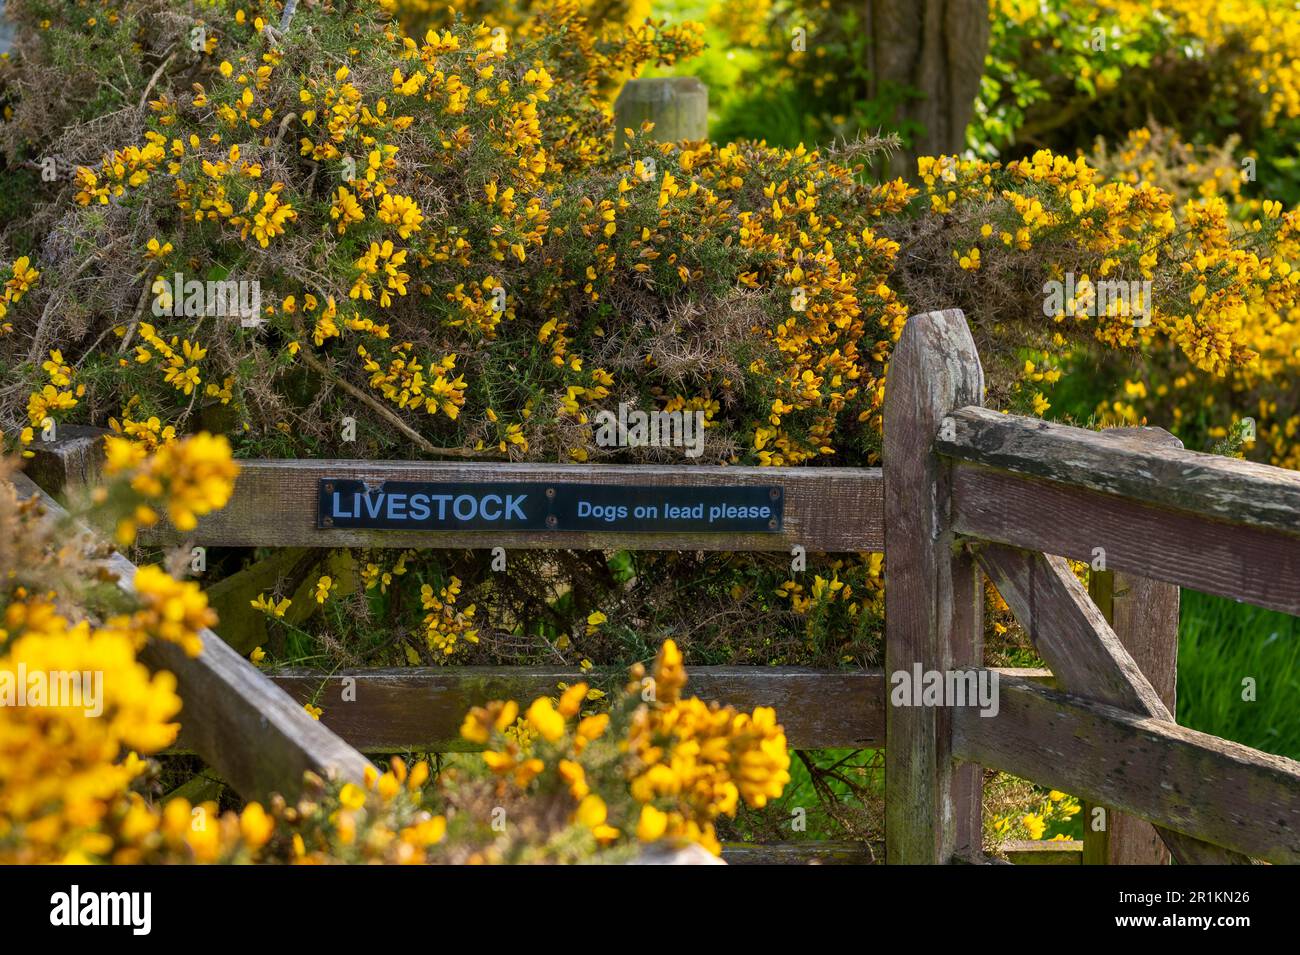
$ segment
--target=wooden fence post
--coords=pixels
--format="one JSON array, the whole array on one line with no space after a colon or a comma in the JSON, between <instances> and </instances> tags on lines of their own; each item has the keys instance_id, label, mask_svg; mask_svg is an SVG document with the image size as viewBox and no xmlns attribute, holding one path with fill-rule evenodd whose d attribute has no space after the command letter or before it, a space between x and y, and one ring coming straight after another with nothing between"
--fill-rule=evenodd
<instances>
[{"instance_id":1,"label":"wooden fence post","mask_svg":"<svg viewBox=\"0 0 1300 955\"><path fill-rule=\"evenodd\" d=\"M930 706L893 705L892 688L897 674L911 680L915 668L943 673L956 668L983 666L982 578L971 556L956 550L949 526L949 473L932 446L946 415L960 407L983 404L983 375L976 348L961 310L950 310L912 316L907 322L889 364L884 409L884 458L886 562L886 691L891 702L886 708L886 851L888 863L948 863L956 857L977 855L981 847L981 766L953 764L950 709Z\"/></svg>"},{"instance_id":2,"label":"wooden fence post","mask_svg":"<svg viewBox=\"0 0 1300 955\"><path fill-rule=\"evenodd\" d=\"M1180 588L1173 584L1107 570L1090 573L1089 594L1170 713L1175 715ZM1136 817L1106 809L1105 830L1092 831L1092 805L1084 803L1084 864L1167 865L1170 861L1170 852L1153 826ZM1102 433L1137 438L1154 444L1182 448L1182 441L1162 428L1112 428Z\"/></svg>"},{"instance_id":3,"label":"wooden fence post","mask_svg":"<svg viewBox=\"0 0 1300 955\"><path fill-rule=\"evenodd\" d=\"M633 79L628 81L621 90L614 106L615 149L622 149L626 138L624 129L638 130L644 121L655 123L651 138L660 142L698 141L708 139L708 88L695 76Z\"/></svg>"},{"instance_id":4,"label":"wooden fence post","mask_svg":"<svg viewBox=\"0 0 1300 955\"><path fill-rule=\"evenodd\" d=\"M91 488L97 484L104 453L103 437L113 432L102 428L74 425L59 425L57 439L52 441L34 441L30 448L32 455L23 470L38 485L53 497Z\"/></svg>"}]
</instances>

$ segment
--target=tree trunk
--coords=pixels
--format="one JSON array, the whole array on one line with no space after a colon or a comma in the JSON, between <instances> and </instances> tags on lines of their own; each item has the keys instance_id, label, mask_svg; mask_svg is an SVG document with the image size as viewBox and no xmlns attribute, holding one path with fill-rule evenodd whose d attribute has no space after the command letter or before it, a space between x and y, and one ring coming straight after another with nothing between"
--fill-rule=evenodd
<instances>
[{"instance_id":1,"label":"tree trunk","mask_svg":"<svg viewBox=\"0 0 1300 955\"><path fill-rule=\"evenodd\" d=\"M988 0L868 0L870 96L877 100L899 100L895 116L906 140L911 143L889 160L888 173L915 177L917 156L959 152L965 147L965 132L982 77L990 32Z\"/></svg>"}]
</instances>

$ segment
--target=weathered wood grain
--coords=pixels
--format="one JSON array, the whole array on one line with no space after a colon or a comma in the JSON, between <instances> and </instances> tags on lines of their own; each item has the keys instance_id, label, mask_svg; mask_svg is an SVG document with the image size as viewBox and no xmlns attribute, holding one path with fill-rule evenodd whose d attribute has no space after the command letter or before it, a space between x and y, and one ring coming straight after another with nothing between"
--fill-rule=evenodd
<instances>
[{"instance_id":1,"label":"weathered wood grain","mask_svg":"<svg viewBox=\"0 0 1300 955\"><path fill-rule=\"evenodd\" d=\"M870 865L880 862L880 846L868 847L863 842L808 841L771 843L723 842L723 861L729 865ZM1002 844L997 850L1013 865L1079 865L1083 860L1083 843L1076 840L1032 842L1026 838Z\"/></svg>"},{"instance_id":2,"label":"weathered wood grain","mask_svg":"<svg viewBox=\"0 0 1300 955\"><path fill-rule=\"evenodd\" d=\"M1110 494L1047 481L959 461L952 471L952 518L954 530L962 534L1091 562L1096 547L1105 549L1106 567L1252 603L1300 616L1300 537L1262 527L1235 525Z\"/></svg>"},{"instance_id":3,"label":"weathered wood grain","mask_svg":"<svg viewBox=\"0 0 1300 955\"><path fill-rule=\"evenodd\" d=\"M945 455L1034 477L1060 482L1239 524L1300 535L1300 472L1154 443L1136 434L1096 432L1032 418L1006 415L976 406L954 410L936 446Z\"/></svg>"},{"instance_id":4,"label":"weathered wood grain","mask_svg":"<svg viewBox=\"0 0 1300 955\"><path fill-rule=\"evenodd\" d=\"M626 128L637 132L646 121L655 124L649 138L658 142L700 141L708 139L708 89L699 78L688 76L667 76L661 77L630 79L624 84L614 104L615 149L620 152L626 145Z\"/></svg>"},{"instance_id":5,"label":"weathered wood grain","mask_svg":"<svg viewBox=\"0 0 1300 955\"><path fill-rule=\"evenodd\" d=\"M1083 843L1076 840L1053 841L1047 840L1038 841L1016 840L1002 844L999 849L1011 863L1019 865L1080 865L1083 861Z\"/></svg>"},{"instance_id":6,"label":"weathered wood grain","mask_svg":"<svg viewBox=\"0 0 1300 955\"><path fill-rule=\"evenodd\" d=\"M1180 589L1177 585L1114 571L1111 575L1112 592L1110 621L1117 635L1171 714L1176 714L1176 693ZM1114 865L1138 865L1169 864L1170 852L1159 832L1147 822L1124 813L1110 812L1105 850L1106 863ZM1239 864L1247 860L1240 857L1228 860ZM1196 861L1186 854L1179 861Z\"/></svg>"},{"instance_id":7,"label":"weathered wood grain","mask_svg":"<svg viewBox=\"0 0 1300 955\"><path fill-rule=\"evenodd\" d=\"M996 718L981 718L976 709L954 709L954 750L958 756L1130 813L1163 827L1273 863L1300 863L1300 763L1166 722L1133 714L1007 676L1000 678L1000 710Z\"/></svg>"},{"instance_id":8,"label":"weathered wood grain","mask_svg":"<svg viewBox=\"0 0 1300 955\"><path fill-rule=\"evenodd\" d=\"M1124 572L1115 572L1113 580L1111 623L1116 634L1170 713L1176 714L1176 698L1180 588L1176 585L1135 576Z\"/></svg>"},{"instance_id":9,"label":"weathered wood grain","mask_svg":"<svg viewBox=\"0 0 1300 955\"><path fill-rule=\"evenodd\" d=\"M356 668L329 672L306 668L288 668L267 673L269 679L298 702L315 701L325 709L321 721L355 748L368 753L465 751L477 748L460 739L459 729L468 708L502 698L524 702L556 692L557 684L584 681L610 691L622 684L626 672L603 667L584 672L575 667L413 667L409 668ZM879 748L885 744L885 700L887 689L883 670L816 670L788 667L690 666L686 693L745 709L774 705L792 748ZM999 669L998 675L1055 685L1049 670ZM344 687L355 700L344 702Z\"/></svg>"},{"instance_id":10,"label":"weathered wood grain","mask_svg":"<svg viewBox=\"0 0 1300 955\"><path fill-rule=\"evenodd\" d=\"M928 672L982 664L982 583L973 558L956 547L948 520L948 469L933 449L941 420L956 408L983 403L983 374L974 343L961 311L954 310L911 316L891 357L884 408L885 514L887 557L885 673L911 672L917 662ZM886 779L886 844L889 863L947 863L957 856L978 854L981 844L981 771L977 765L954 766L950 745L949 710L935 707L890 705L887 712Z\"/></svg>"},{"instance_id":11,"label":"weathered wood grain","mask_svg":"<svg viewBox=\"0 0 1300 955\"><path fill-rule=\"evenodd\" d=\"M1170 714L1175 714L1180 588L1167 582L1106 570L1089 573L1089 593ZM1115 865L1166 865L1172 856L1160 832L1141 818L1107 809L1105 829L1095 832L1085 804L1084 861ZM1182 441L1164 429L1151 427L1103 429L1102 436L1132 437L1159 445L1182 448ZM1186 850L1179 861L1192 861ZM1223 861L1244 862L1243 856ZM1104 592L1104 605L1097 597Z\"/></svg>"},{"instance_id":12,"label":"weathered wood grain","mask_svg":"<svg viewBox=\"0 0 1300 955\"><path fill-rule=\"evenodd\" d=\"M243 460L231 502L225 508L201 519L196 531L183 535L163 526L142 536L149 542L191 542L213 546L276 546L414 548L525 548L750 551L788 551L797 543L810 552L883 551L883 479L879 468L783 468L644 465L566 465L478 462L372 462L353 460ZM784 486L783 531L774 534L491 531L402 531L316 527L319 479L329 477L381 481L476 482L547 482L690 487L776 485Z\"/></svg>"},{"instance_id":13,"label":"weathered wood grain","mask_svg":"<svg viewBox=\"0 0 1300 955\"><path fill-rule=\"evenodd\" d=\"M103 458L103 436L112 432L100 428L74 425L59 425L57 439L50 442L35 440L29 448L33 455L24 464L24 472L40 487L53 497L95 485L98 481Z\"/></svg>"},{"instance_id":14,"label":"weathered wood grain","mask_svg":"<svg viewBox=\"0 0 1300 955\"><path fill-rule=\"evenodd\" d=\"M600 668L585 673L575 667L426 667L345 669L329 674L297 667L269 674L271 681L301 702L315 698L325 711L321 721L355 746L367 752L452 751L477 749L460 738L459 730L467 709L497 699L514 699L523 703L557 692L557 684L583 681L611 692L626 680L626 672ZM884 679L880 671L824 671L779 667L722 667L689 667L686 692L709 701L715 700L749 710L757 706L774 706L792 748L871 748L884 745ZM355 702L344 702L344 688L355 698Z\"/></svg>"},{"instance_id":15,"label":"weathered wood grain","mask_svg":"<svg viewBox=\"0 0 1300 955\"><path fill-rule=\"evenodd\" d=\"M1122 815L1111 808L1094 806L1086 800L1080 800L1081 815L1083 820L1083 865L1108 865L1111 853L1111 830L1114 819ZM1087 587L1089 597L1108 623L1113 619L1114 571L1090 569ZM1155 830L1142 820L1130 816L1126 817L1149 827L1154 836ZM1164 842L1155 836L1160 847L1164 849Z\"/></svg>"},{"instance_id":16,"label":"weathered wood grain","mask_svg":"<svg viewBox=\"0 0 1300 955\"><path fill-rule=\"evenodd\" d=\"M782 843L723 843L722 857L729 865L861 865L881 862L879 846L869 847L863 843L848 841L809 841ZM999 850L1012 864L1029 865L1079 865L1081 861L1081 843L1077 841L1013 841L1002 845Z\"/></svg>"},{"instance_id":17,"label":"weathered wood grain","mask_svg":"<svg viewBox=\"0 0 1300 955\"><path fill-rule=\"evenodd\" d=\"M1056 677L1062 689L1121 708L1169 720L1170 714L1064 559L994 543L978 545L976 552L980 563Z\"/></svg>"},{"instance_id":18,"label":"weathered wood grain","mask_svg":"<svg viewBox=\"0 0 1300 955\"><path fill-rule=\"evenodd\" d=\"M203 650L191 659L178 645L155 641L142 652L141 659L152 669L174 673L182 700L180 749L196 752L239 793L249 799L264 799L276 791L292 798L301 789L303 773L308 770L361 781L368 760L315 720L211 630L201 631ZM114 553L103 564L116 577L118 588L131 595L137 568L122 555ZM21 498L39 496L51 520L66 516L66 512L22 474L12 479Z\"/></svg>"},{"instance_id":19,"label":"weathered wood grain","mask_svg":"<svg viewBox=\"0 0 1300 955\"><path fill-rule=\"evenodd\" d=\"M1154 719L1173 722L1173 717L1064 559L990 543L978 548L979 561L1033 641L1040 656L1048 663L1062 690ZM1158 830L1161 839L1182 862L1249 863L1248 859L1169 830ZM1113 840L1116 813L1110 813L1108 829Z\"/></svg>"},{"instance_id":20,"label":"weathered wood grain","mask_svg":"<svg viewBox=\"0 0 1300 955\"><path fill-rule=\"evenodd\" d=\"M861 865L877 863L882 860L873 855L873 849L864 843L849 841L808 841L759 844L751 843L723 843L722 858L730 865Z\"/></svg>"}]
</instances>

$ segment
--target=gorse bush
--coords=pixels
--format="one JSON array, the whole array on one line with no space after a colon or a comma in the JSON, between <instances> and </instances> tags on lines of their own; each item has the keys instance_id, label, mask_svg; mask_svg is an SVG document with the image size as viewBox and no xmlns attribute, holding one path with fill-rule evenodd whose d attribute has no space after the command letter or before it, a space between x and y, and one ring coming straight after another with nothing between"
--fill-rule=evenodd
<instances>
[{"instance_id":1,"label":"gorse bush","mask_svg":"<svg viewBox=\"0 0 1300 955\"><path fill-rule=\"evenodd\" d=\"M281 34L278 7L125 3L104 18L27 2L15 5L22 29L6 92L8 164L24 168L54 156L64 176L26 191L23 216L8 225L2 411L24 443L53 422L105 423L150 450L199 427L225 431L239 456L421 457L578 461L676 460L680 449L600 447L593 416L620 406L702 412L708 424L702 463L877 464L881 405L890 350L908 311L960 306L976 328L995 406L1044 415L1079 355L1177 355L1189 381L1223 381L1259 364L1258 314L1276 314L1279 343L1295 300L1295 218L1273 203L1229 204L1046 151L1012 162L925 158L917 184L870 181L866 168L888 141L856 140L822 151L755 144L657 143L642 130L616 151L605 79L697 51L697 28L611 20L591 29L577 4L539 4L507 29L455 19L408 36L377 6L304 6ZM812 581L794 579L775 561L689 555L604 556L525 557L530 580L501 583L481 555L360 555L361 591L345 604L388 645L372 662L524 661L555 650L604 662L642 658L659 635L678 635L685 651L713 662L870 662L876 656L882 575L879 557L840 555L814 560ZM67 131L46 127L29 76L55 77L70 55L84 57ZM1109 282L1149 283L1149 325L1111 307L1097 310L1095 288ZM139 81L119 90L115 46L126 34L142 54ZM228 284L239 315L210 315L207 282ZM1289 452L1287 415L1261 425L1278 460ZM1069 279L1073 295L1044 314L1044 283ZM665 591L655 583L673 577L692 583ZM301 640L273 640L273 658Z\"/></svg>"},{"instance_id":2,"label":"gorse bush","mask_svg":"<svg viewBox=\"0 0 1300 955\"><path fill-rule=\"evenodd\" d=\"M1279 302L1253 298L1241 323L1240 337L1253 354L1247 360L1231 364L1223 375L1203 375L1178 349L1155 351L1139 362L1111 350L1073 353L1063 365L1065 390L1097 403L1093 411L1102 423L1136 424L1145 421L1163 424L1180 435L1190 447L1238 452L1284 467L1300 467L1300 456L1295 439L1300 423L1300 395L1295 387L1300 335L1288 297ZM1193 147L1169 129L1156 126L1131 133L1111 149L1102 144L1094 160L1109 177L1133 183L1150 180L1185 201L1215 199L1216 208L1226 208L1228 221L1249 225L1262 214L1266 201L1245 196L1246 184L1231 153L1232 140L1217 149ZM1076 401L1076 413L1086 414L1089 407ZM1290 264L1277 264L1279 273Z\"/></svg>"},{"instance_id":3,"label":"gorse bush","mask_svg":"<svg viewBox=\"0 0 1300 955\"><path fill-rule=\"evenodd\" d=\"M1170 0L1096 3L998 1L990 5L991 43L967 141L980 157L1008 162L1048 145L1068 154L1102 134L1116 144L1091 158L1103 178L1155 185L1182 204L1221 197L1231 223L1254 227L1266 200L1296 201L1295 129L1299 113L1294 68L1297 35L1290 5L1266 0L1217 5L1212 15L1204 4ZM1005 394L1026 396L1042 412L1128 425L1145 420L1171 427L1193 448L1239 447L1228 439L1245 416L1254 419L1260 440L1244 442L1245 451L1258 459L1295 467L1297 420L1293 392L1294 323L1287 306L1248 297L1251 314L1234 337L1255 355L1234 361L1221 373L1206 374L1184 351L1147 341L1141 358L1128 349L1069 346L1024 334L1038 303L1017 295L995 296L976 291L962 305L1005 302L1025 311L1014 325L998 323L1020 341L1017 357L1027 371ZM894 116L902 90L878 90L871 98L867 39L858 11L819 3L727 4L713 20L731 41L757 53L741 86L750 92L727 102L719 128L727 133L824 142L860 129L896 129L905 139L913 133ZM792 103L801 123L793 131L767 121L781 103ZM907 305L941 307L957 298L899 290ZM1155 280L1154 296L1176 295L1180 282ZM1017 410L1036 410L1032 403L1015 401Z\"/></svg>"},{"instance_id":4,"label":"gorse bush","mask_svg":"<svg viewBox=\"0 0 1300 955\"><path fill-rule=\"evenodd\" d=\"M942 216L947 242L959 231L970 237L969 249L959 241L952 258L971 278L944 290L945 295L966 306L969 314L1000 318L985 282L1007 287L1007 270L1023 275L1025 261L1018 253L1037 252L1044 267L1034 293L1012 303L1025 314L1036 304L1035 321L1059 349L1083 330L1108 349L1141 351L1175 349L1193 371L1219 378L1258 359L1256 315L1263 311L1285 314L1295 307L1300 280L1293 267L1299 218L1270 199L1257 206L1255 216L1239 224L1220 195L1195 196L1179 205L1174 195L1143 179L1134 184L1121 177L1108 181L1082 157L1072 160L1042 150L1029 159L1005 164L945 157L920 160L920 174L930 190L931 209ZM1131 294L1102 296L1098 290L1105 283L1141 284ZM935 281L925 272L904 293L909 300L924 298L924 283ZM1040 370L1026 366L1026 379L1037 381ZM1050 283L1059 283L1065 294L1053 295ZM1019 341L1033 341L1017 328Z\"/></svg>"},{"instance_id":5,"label":"gorse bush","mask_svg":"<svg viewBox=\"0 0 1300 955\"><path fill-rule=\"evenodd\" d=\"M1138 334L1101 321L1103 341L1120 347L1171 335L1200 369L1216 374L1248 357L1248 344L1221 302L1281 301L1290 288L1285 272L1253 286L1272 260L1260 239L1289 239L1290 221L1271 212L1239 243L1210 199L1187 207L1181 225L1163 189L1104 182L1088 167L1043 153L1031 162L978 166L979 190L923 169L925 196L897 182L866 186L855 175L855 153L655 143L639 135L617 155L591 76L675 58L695 48L692 30L644 25L591 40L565 6L539 10L544 23L515 51L506 32L466 25L413 40L368 10L348 20L304 9L283 38L259 31L257 16L244 10L202 23L203 48L158 74L134 135L108 147L79 140L90 160L32 212L51 232L9 279L30 323L5 352L12 371L56 397L27 404L29 424L72 416L135 426L153 416L183 431L206 419L225 423L242 454L339 450L339 421L361 401L373 451L588 460L610 455L594 443L591 413L620 404L704 411L711 430L707 460L784 464L874 461L885 364L906 310L961 303L976 321L999 319L1042 294L1014 254L1028 252L1052 270L1155 279L1157 313L1153 332ZM251 329L208 315L192 288L212 280L257 283L261 306ZM53 350L73 356L79 391L71 397L35 363ZM1210 253L1222 288L1200 302L1183 266ZM992 233L974 235L953 205L977 197ZM990 248L1010 251L1019 287L994 279Z\"/></svg>"},{"instance_id":6,"label":"gorse bush","mask_svg":"<svg viewBox=\"0 0 1300 955\"><path fill-rule=\"evenodd\" d=\"M613 845L634 837L641 842L697 843L720 855L715 819L734 817L742 804L757 809L779 797L790 779L787 741L772 709L759 707L750 715L680 695L687 681L679 649L668 640L659 651L650 676L640 664L632 668L630 681L608 712L584 711L584 702L605 696L582 682L565 688L557 703L543 696L523 711L511 700L470 710L460 731L468 741L488 746L482 757L496 779L494 797L561 802L560 820L576 819L600 845ZM499 837L490 852L514 858L527 848L517 846L519 836ZM626 788L614 787L620 799L612 804L599 791L611 777L623 780Z\"/></svg>"},{"instance_id":7,"label":"gorse bush","mask_svg":"<svg viewBox=\"0 0 1300 955\"><path fill-rule=\"evenodd\" d=\"M548 14L557 14L570 23L582 25L581 33L572 38L582 57L590 57L590 42L600 38L617 38L630 28L634 31L641 30L652 12L652 0L570 0L558 3L553 0L506 2L499 0L453 0L441 3L430 0L379 0L382 8L394 16L405 34L421 38L430 28L445 29L454 25L458 19L474 23L481 22L494 31L506 33L517 40L542 36L553 21ZM620 74L613 71L589 74L595 89L606 90ZM646 41L653 37L653 32L640 34Z\"/></svg>"},{"instance_id":8,"label":"gorse bush","mask_svg":"<svg viewBox=\"0 0 1300 955\"><path fill-rule=\"evenodd\" d=\"M196 656L200 648L199 631L217 620L196 583L176 580L156 565L142 567L134 579L135 601L128 600L100 574L96 561L102 550L72 527L58 527L44 517L37 497L20 502L12 484L0 487L0 520L5 532L0 554L0 693L0 859L10 862L86 861L110 856L119 835L129 842L139 820L139 804L128 788L147 773L140 755L156 752L174 741L181 702L171 673L150 673L136 655L149 641L170 641ZM124 467L120 478L100 492L96 513L107 521L124 514L152 515L159 503L178 517L211 511L229 496L235 467L225 440L204 435L173 443L166 454L173 471L160 483L154 463ZM69 679L87 681L69 698L53 696ZM13 460L4 459L4 474L12 473Z\"/></svg>"},{"instance_id":9,"label":"gorse bush","mask_svg":"<svg viewBox=\"0 0 1300 955\"><path fill-rule=\"evenodd\" d=\"M363 15L341 36L338 19L303 13L280 49L268 49L251 23L228 25L246 48L229 61L201 54L194 91L154 90L141 138L83 166L53 206L43 309L52 318L26 350L44 354L55 341L111 334L83 364L88 404L134 421L152 415L183 428L209 406L233 401L240 448L282 448L327 448L336 441L342 405L364 400L380 430L373 441L390 454L448 447L471 453L586 460L597 451L586 423L589 410L618 403L703 411L716 427L712 461L751 455L771 463L799 463L866 440L880 362L859 351L859 339L888 341L888 327L874 327L856 300L882 286L891 247L858 227L876 210L847 167L814 156L744 147L678 149L635 139L629 160L610 157L608 122L579 71L560 72L549 50L568 49L564 20L516 57L502 35L481 27L428 35L422 45ZM158 322L153 313L181 309L168 293L174 274L258 283L267 327L254 335L192 313ZM601 71L648 60L670 61L690 36L646 27L611 52L596 44ZM87 263L81 253L137 244L142 253ZM902 308L886 298L875 311L876 320L900 322ZM805 311L789 311L792 287L807 287ZM68 280L78 269L83 286L73 298ZM333 55L354 65L321 67Z\"/></svg>"}]
</instances>

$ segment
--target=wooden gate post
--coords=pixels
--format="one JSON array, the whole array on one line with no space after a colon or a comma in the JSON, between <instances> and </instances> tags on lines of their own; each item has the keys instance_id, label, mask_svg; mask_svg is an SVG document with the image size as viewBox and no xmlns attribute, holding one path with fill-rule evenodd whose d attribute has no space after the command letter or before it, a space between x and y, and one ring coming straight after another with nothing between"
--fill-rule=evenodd
<instances>
[{"instance_id":1,"label":"wooden gate post","mask_svg":"<svg viewBox=\"0 0 1300 955\"><path fill-rule=\"evenodd\" d=\"M886 846L888 863L947 863L957 857L977 855L981 847L981 767L974 764L955 765L951 755L951 711L941 707L894 704L895 686L914 679L914 668L945 673L955 668L983 666L982 578L972 557L956 549L949 525L949 472L932 447L946 415L960 407L983 404L983 375L975 345L960 309L911 316L907 322L889 363L884 408L884 458L886 565L886 775Z\"/></svg>"},{"instance_id":2,"label":"wooden gate post","mask_svg":"<svg viewBox=\"0 0 1300 955\"><path fill-rule=\"evenodd\" d=\"M658 142L700 141L708 139L708 88L696 77L678 76L631 79L623 87L614 105L615 135L615 150L621 150L625 144L625 129L638 130L644 121L655 123L650 138Z\"/></svg>"},{"instance_id":3,"label":"wooden gate post","mask_svg":"<svg viewBox=\"0 0 1300 955\"><path fill-rule=\"evenodd\" d=\"M1176 714L1176 693L1180 588L1175 584L1138 577L1125 573L1106 570L1090 573L1089 594L1171 714ZM1105 830L1092 830L1092 805L1084 803L1084 864L1110 864L1169 865L1171 853L1153 826L1143 820L1107 809ZM1106 429L1103 434L1122 435L1160 445L1182 448L1180 439L1160 427Z\"/></svg>"}]
</instances>

